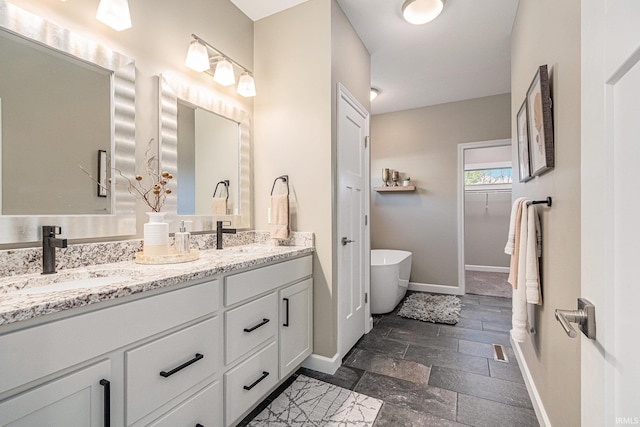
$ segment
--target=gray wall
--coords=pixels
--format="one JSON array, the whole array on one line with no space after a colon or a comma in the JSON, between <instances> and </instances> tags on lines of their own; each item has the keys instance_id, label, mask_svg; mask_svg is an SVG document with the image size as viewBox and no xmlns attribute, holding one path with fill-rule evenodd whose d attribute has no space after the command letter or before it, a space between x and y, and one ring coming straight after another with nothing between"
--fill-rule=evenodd
<instances>
[{"instance_id":1,"label":"gray wall","mask_svg":"<svg viewBox=\"0 0 640 427\"><path fill-rule=\"evenodd\" d=\"M292 226L294 230L309 230L315 233L316 250L314 257L314 353L332 358L337 351L337 319L335 265L333 252L335 219L333 196L334 164L333 123L335 116L333 99L336 79L343 81L359 100L366 102L370 81L369 55L335 0L310 0L299 5L255 22L255 62L256 82L260 79L261 94L256 99L254 160L256 229L267 229L267 211L271 186L274 178L285 173L289 175L292 194Z\"/></svg>"},{"instance_id":2,"label":"gray wall","mask_svg":"<svg viewBox=\"0 0 640 427\"><path fill-rule=\"evenodd\" d=\"M513 139L516 139L515 117L538 65L549 64L552 90L555 151L555 169L538 178L523 184L513 183L513 197L543 198L551 195L554 201L552 209L541 209L543 237L543 306L537 309L536 334L520 345L527 365L552 425L557 426L580 426L580 340L568 338L554 317L554 308L576 308L576 298L580 296L580 212L581 166L580 162L581 88L580 24L581 4L580 0L521 0L512 31L511 55ZM513 148L513 162L517 165L517 150Z\"/></svg>"},{"instance_id":3,"label":"gray wall","mask_svg":"<svg viewBox=\"0 0 640 427\"><path fill-rule=\"evenodd\" d=\"M458 282L457 207L457 148L460 143L510 138L511 132L510 113L510 94L500 95L372 116L371 125L371 152L372 188L382 185L381 170L385 167L395 169L411 177L418 190L414 193L377 193L372 190L371 203L371 236L372 248L404 249L413 252L412 282L455 286Z\"/></svg>"},{"instance_id":4,"label":"gray wall","mask_svg":"<svg viewBox=\"0 0 640 427\"><path fill-rule=\"evenodd\" d=\"M508 233L510 214L512 202L512 196L511 192L501 193L473 193L465 192L465 264L474 266L509 267L509 257L503 252Z\"/></svg>"}]
</instances>

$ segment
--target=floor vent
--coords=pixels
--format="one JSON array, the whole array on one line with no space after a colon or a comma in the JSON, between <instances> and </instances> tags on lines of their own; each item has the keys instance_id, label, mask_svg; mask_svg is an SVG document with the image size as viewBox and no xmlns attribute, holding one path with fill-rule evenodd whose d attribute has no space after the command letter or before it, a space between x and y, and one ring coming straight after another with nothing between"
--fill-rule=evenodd
<instances>
[{"instance_id":1,"label":"floor vent","mask_svg":"<svg viewBox=\"0 0 640 427\"><path fill-rule=\"evenodd\" d=\"M494 353L494 360L501 362L503 362L508 363L508 359L504 350L504 346L496 344L492 344Z\"/></svg>"}]
</instances>

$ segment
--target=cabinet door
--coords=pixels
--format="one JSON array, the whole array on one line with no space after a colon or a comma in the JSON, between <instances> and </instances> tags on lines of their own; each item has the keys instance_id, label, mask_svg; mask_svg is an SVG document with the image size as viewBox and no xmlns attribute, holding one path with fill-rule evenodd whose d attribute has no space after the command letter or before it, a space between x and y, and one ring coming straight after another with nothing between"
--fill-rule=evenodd
<instances>
[{"instance_id":1,"label":"cabinet door","mask_svg":"<svg viewBox=\"0 0 640 427\"><path fill-rule=\"evenodd\" d=\"M290 374L312 351L312 278L280 290L280 307L281 311L280 336L280 379L284 378Z\"/></svg>"},{"instance_id":2,"label":"cabinet door","mask_svg":"<svg viewBox=\"0 0 640 427\"><path fill-rule=\"evenodd\" d=\"M109 399L110 385L101 380L108 380L112 379L110 360L104 360L88 367L67 375L15 397L0 403L0 425L14 427L47 426L83 427L92 426L104 426L105 414L109 413L110 409L106 404Z\"/></svg>"}]
</instances>

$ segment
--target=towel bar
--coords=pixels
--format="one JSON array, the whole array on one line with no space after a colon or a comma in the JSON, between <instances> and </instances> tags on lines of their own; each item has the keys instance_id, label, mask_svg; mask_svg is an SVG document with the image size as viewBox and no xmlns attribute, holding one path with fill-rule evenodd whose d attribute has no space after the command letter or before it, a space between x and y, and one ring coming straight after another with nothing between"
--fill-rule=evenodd
<instances>
[{"instance_id":1,"label":"towel bar","mask_svg":"<svg viewBox=\"0 0 640 427\"><path fill-rule=\"evenodd\" d=\"M283 175L276 178L273 183L270 195L273 195L273 192L276 184L278 180L282 180L286 185L287 189L287 197L290 193L289 188L289 182L288 175Z\"/></svg>"},{"instance_id":2,"label":"towel bar","mask_svg":"<svg viewBox=\"0 0 640 427\"><path fill-rule=\"evenodd\" d=\"M215 189L214 190L213 197L215 198L218 187L221 184L223 184L226 190L226 199L228 202L229 194L229 187L230 183L229 180L222 180L224 181L219 181L216 185Z\"/></svg>"},{"instance_id":3,"label":"towel bar","mask_svg":"<svg viewBox=\"0 0 640 427\"><path fill-rule=\"evenodd\" d=\"M532 205L541 204L545 204L549 207L553 206L552 205L552 198L553 197L549 196L544 200L531 201L527 202L527 206Z\"/></svg>"}]
</instances>

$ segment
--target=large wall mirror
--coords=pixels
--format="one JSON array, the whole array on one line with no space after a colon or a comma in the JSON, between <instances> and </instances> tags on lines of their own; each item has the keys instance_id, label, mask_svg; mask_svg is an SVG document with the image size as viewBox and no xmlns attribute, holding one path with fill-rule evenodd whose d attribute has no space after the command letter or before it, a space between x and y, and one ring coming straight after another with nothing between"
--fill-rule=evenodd
<instances>
[{"instance_id":1,"label":"large wall mirror","mask_svg":"<svg viewBox=\"0 0 640 427\"><path fill-rule=\"evenodd\" d=\"M159 79L160 85L160 153L161 169L169 172L176 178L170 183L175 191L175 197L167 198L164 210L168 212L172 226L175 230L180 220L192 221L191 231L215 231L215 221L220 220L230 221L235 228L251 228L251 175L250 171L251 127L249 114L220 100L209 90L189 85L174 76L161 75Z\"/></svg>"},{"instance_id":2,"label":"large wall mirror","mask_svg":"<svg viewBox=\"0 0 640 427\"><path fill-rule=\"evenodd\" d=\"M0 144L0 244L41 241L40 225L59 225L67 238L90 238L129 235L135 235L135 198L129 193L126 179L109 171L117 169L125 176L133 176L135 169L135 68L132 60L2 0L0 2ZM81 166L96 180L101 180L108 189L100 191L99 185L82 170Z\"/></svg>"}]
</instances>

